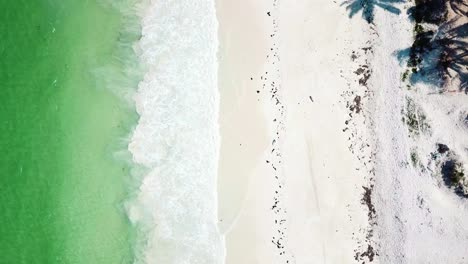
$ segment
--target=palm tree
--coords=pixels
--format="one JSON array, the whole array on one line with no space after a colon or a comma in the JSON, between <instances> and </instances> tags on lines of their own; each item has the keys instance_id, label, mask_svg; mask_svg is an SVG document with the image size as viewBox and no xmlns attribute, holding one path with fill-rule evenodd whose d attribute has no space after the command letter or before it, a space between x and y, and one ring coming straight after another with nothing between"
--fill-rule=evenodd
<instances>
[{"instance_id":1,"label":"palm tree","mask_svg":"<svg viewBox=\"0 0 468 264\"><path fill-rule=\"evenodd\" d=\"M448 12L447 7L447 0L417 0L415 6L409 8L408 12L409 16L413 19L418 23L432 23L438 25L446 21L447 16ZM449 0L452 1L459 1L457 0Z\"/></svg>"},{"instance_id":2,"label":"palm tree","mask_svg":"<svg viewBox=\"0 0 468 264\"><path fill-rule=\"evenodd\" d=\"M349 10L349 17L352 17L358 13L362 11L362 17L369 23L373 23L375 8L378 7L395 14L400 14L401 12L399 8L394 7L395 4L400 3L404 3L406 0L347 0L341 5L346 5L346 9Z\"/></svg>"},{"instance_id":3,"label":"palm tree","mask_svg":"<svg viewBox=\"0 0 468 264\"><path fill-rule=\"evenodd\" d=\"M412 81L422 81L427 82L441 86L445 86L450 81L456 78L460 81L460 85L459 90L468 93L468 23L463 24L456 26L459 22L455 19L442 24L437 31L430 31L418 33L414 43L409 52L408 66L412 67L417 74L412 77Z\"/></svg>"}]
</instances>

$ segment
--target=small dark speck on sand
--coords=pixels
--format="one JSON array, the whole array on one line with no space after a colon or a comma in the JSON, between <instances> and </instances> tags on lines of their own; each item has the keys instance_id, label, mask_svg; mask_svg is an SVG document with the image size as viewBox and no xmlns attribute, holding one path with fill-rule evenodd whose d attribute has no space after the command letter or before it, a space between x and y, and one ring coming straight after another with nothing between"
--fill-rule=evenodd
<instances>
[{"instance_id":1,"label":"small dark speck on sand","mask_svg":"<svg viewBox=\"0 0 468 264\"><path fill-rule=\"evenodd\" d=\"M266 15L271 16L271 13L269 12L266 13L268 14Z\"/></svg>"},{"instance_id":2,"label":"small dark speck on sand","mask_svg":"<svg viewBox=\"0 0 468 264\"><path fill-rule=\"evenodd\" d=\"M255 91L257 92L257 94L261 92L259 90Z\"/></svg>"}]
</instances>

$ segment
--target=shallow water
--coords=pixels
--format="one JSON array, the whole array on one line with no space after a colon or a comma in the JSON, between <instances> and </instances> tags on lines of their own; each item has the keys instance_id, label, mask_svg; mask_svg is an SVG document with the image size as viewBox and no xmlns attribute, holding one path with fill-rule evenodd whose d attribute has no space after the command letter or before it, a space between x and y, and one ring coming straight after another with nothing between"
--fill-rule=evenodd
<instances>
[{"instance_id":1,"label":"shallow water","mask_svg":"<svg viewBox=\"0 0 468 264\"><path fill-rule=\"evenodd\" d=\"M130 105L118 96L107 85L112 78L121 78L123 67L116 59L116 53L122 51L118 43L122 37L123 17L118 11L93 1L78 1L39 0L35 1L3 1L0 5L0 54L0 81L2 88L0 111L1 126L0 147L3 153L0 163L0 239L1 263L130 263L132 259L131 242L132 230L120 205L126 196L126 179L129 174L129 165L122 160L117 160L113 154L125 148L125 138L130 132L130 127L136 120L136 116ZM109 69L116 76L96 74L102 69Z\"/></svg>"}]
</instances>

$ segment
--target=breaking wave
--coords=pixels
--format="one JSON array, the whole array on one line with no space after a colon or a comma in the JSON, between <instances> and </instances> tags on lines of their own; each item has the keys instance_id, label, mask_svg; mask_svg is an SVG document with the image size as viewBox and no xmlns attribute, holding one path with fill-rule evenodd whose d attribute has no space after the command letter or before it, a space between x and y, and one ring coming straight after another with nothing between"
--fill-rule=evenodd
<instances>
[{"instance_id":1,"label":"breaking wave","mask_svg":"<svg viewBox=\"0 0 468 264\"><path fill-rule=\"evenodd\" d=\"M140 118L129 145L135 163L146 169L136 196L127 206L129 218L138 228L138 244L136 248L136 263L222 263L224 258L224 241L217 228L217 173L219 145L218 114L219 97L217 87L217 24L214 0L183 0L161 1L147 1L141 12L142 35L135 49L146 72L134 98Z\"/></svg>"}]
</instances>

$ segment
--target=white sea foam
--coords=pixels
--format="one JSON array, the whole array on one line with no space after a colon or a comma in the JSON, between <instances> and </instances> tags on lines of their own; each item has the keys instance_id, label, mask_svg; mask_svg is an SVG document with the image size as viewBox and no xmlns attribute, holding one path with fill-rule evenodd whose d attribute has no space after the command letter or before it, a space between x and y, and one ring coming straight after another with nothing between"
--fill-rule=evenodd
<instances>
[{"instance_id":1,"label":"white sea foam","mask_svg":"<svg viewBox=\"0 0 468 264\"><path fill-rule=\"evenodd\" d=\"M224 251L223 239L217 229L217 202L216 185L219 145L217 71L217 22L213 0L154 0L147 3L141 15L142 23L142 36L136 47L137 53L147 71L134 98L140 118L129 147L135 162L147 168L148 172L144 176L136 198L128 207L128 213L131 221L139 227L139 244L136 254L136 263L223 263Z\"/></svg>"}]
</instances>

